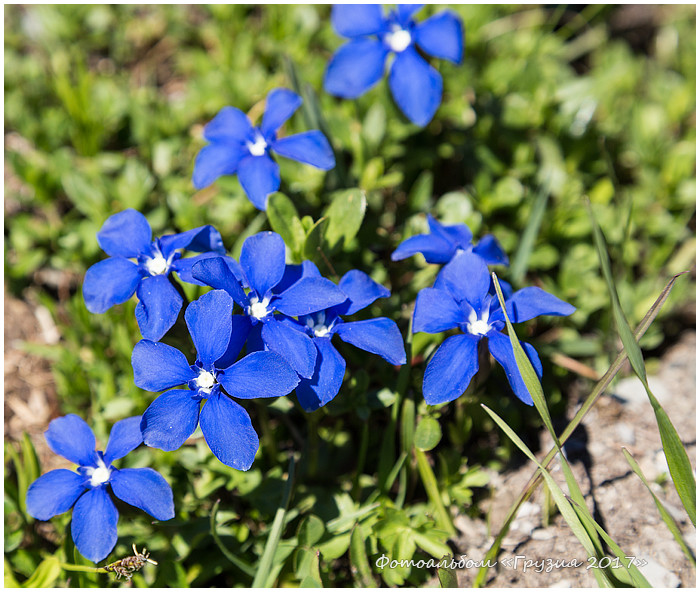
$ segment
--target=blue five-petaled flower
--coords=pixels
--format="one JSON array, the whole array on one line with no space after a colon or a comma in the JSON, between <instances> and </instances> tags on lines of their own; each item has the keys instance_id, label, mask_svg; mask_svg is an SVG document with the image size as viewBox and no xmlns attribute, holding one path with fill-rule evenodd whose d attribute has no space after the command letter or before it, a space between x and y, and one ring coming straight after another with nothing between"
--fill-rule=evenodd
<instances>
[{"instance_id":1,"label":"blue five-petaled flower","mask_svg":"<svg viewBox=\"0 0 700 592\"><path fill-rule=\"evenodd\" d=\"M413 332L438 333L459 327L462 333L448 337L439 347L428 363L424 377L423 392L426 403L434 405L454 400L465 391L479 367L478 344L483 339L487 339L489 352L504 369L511 387L519 399L530 406L533 402L519 372L510 340L502 331L505 326L504 316L493 287L486 263L475 253L465 252L455 256L440 272L433 288L426 288L418 292L413 319ZM512 323L523 322L540 315L566 316L574 313L575 307L536 287L528 287L511 294L509 290L504 290L506 311ZM541 380L542 366L535 349L529 344L520 342Z\"/></svg>"},{"instance_id":2,"label":"blue five-petaled flower","mask_svg":"<svg viewBox=\"0 0 700 592\"><path fill-rule=\"evenodd\" d=\"M428 213L429 234L412 236L403 241L391 255L393 261L401 260L418 253L423 254L427 263L443 264L449 262L457 253L466 252L472 252L481 257L487 264L494 265L498 264L509 265L508 257L495 237L490 234L483 236L476 245L471 244L473 237L469 228L464 224L450 225L442 225Z\"/></svg>"},{"instance_id":3,"label":"blue five-petaled flower","mask_svg":"<svg viewBox=\"0 0 700 592\"><path fill-rule=\"evenodd\" d=\"M236 278L222 259L214 258L202 262L193 268L193 274L200 281L214 288L225 290L242 309L244 315L234 315L232 319L233 327L231 350L238 352L247 339L247 352L266 349L280 354L302 378L311 378L316 364L317 350L308 334L298 332L282 321L286 318L310 314L340 304L346 300L347 295L332 282L318 274L306 277L295 276L296 266L285 266L285 243L279 234L267 231L248 237L243 243L240 260L242 281ZM247 294L243 288L249 288Z\"/></svg>"},{"instance_id":4,"label":"blue five-petaled flower","mask_svg":"<svg viewBox=\"0 0 700 592\"><path fill-rule=\"evenodd\" d=\"M270 152L325 170L331 169L336 165L333 151L325 136L318 129L280 138L276 132L292 115L302 103L302 98L291 90L280 88L271 91L267 97L265 110L260 127L254 127L244 112L234 107L225 107L204 127L204 138L210 143L202 149L196 157L193 175L193 184L198 189L206 187L215 181L219 176L237 174L244 191L256 208L266 210L267 195L278 190L280 185L279 165L270 157Z\"/></svg>"},{"instance_id":5,"label":"blue five-petaled flower","mask_svg":"<svg viewBox=\"0 0 700 592\"><path fill-rule=\"evenodd\" d=\"M416 46L430 55L457 63L461 62L463 51L463 33L461 19L451 11L444 11L417 24L411 16L423 6L399 4L395 10L384 16L381 5L363 5L334 5L331 16L332 24L336 32L351 39L335 53L328 64L324 80L324 89L331 94L344 98L355 98L365 93L384 76L386 57L395 53L395 58L390 67L389 84L394 99L401 110L413 123L423 127L432 119L440 104L442 93L442 79L438 71L428 64L418 52Z\"/></svg>"},{"instance_id":6,"label":"blue five-petaled flower","mask_svg":"<svg viewBox=\"0 0 700 592\"><path fill-rule=\"evenodd\" d=\"M222 463L240 470L247 470L251 466L258 448L259 441L247 412L231 398L246 399L283 396L292 391L299 381L297 375L281 356L273 352L263 351L252 353L235 362L240 344L235 352L231 350L231 343L242 343L232 337L232 319L233 300L224 290L212 290L188 306L185 313L185 320L197 353L197 360L191 365L180 351L164 343L143 340L136 344L132 356L135 384L145 390L156 392L184 385L187 389L174 389L161 394L147 409L141 422L144 442L148 445L169 451L179 448L194 431L199 423L205 440L214 454Z\"/></svg>"},{"instance_id":7,"label":"blue five-petaled flower","mask_svg":"<svg viewBox=\"0 0 700 592\"><path fill-rule=\"evenodd\" d=\"M124 303L136 292L139 301L135 313L142 337L156 341L160 340L176 321L182 305L182 298L170 281L169 274L174 271L181 279L189 283L200 284L191 275L191 268L194 262L207 257L224 255L225 251L220 234L211 226L207 225L182 233L168 235L152 240L152 230L146 218L136 210L127 209L108 218L97 235L98 244L110 257L90 267L86 273L83 286L83 294L87 309L94 313L104 313L114 305ZM181 249L203 253L195 257L181 258Z\"/></svg>"},{"instance_id":8,"label":"blue five-petaled flower","mask_svg":"<svg viewBox=\"0 0 700 592\"><path fill-rule=\"evenodd\" d=\"M311 338L317 352L313 375L309 378L302 378L296 389L297 399L305 411L313 411L331 401L338 393L342 384L346 366L343 358L331 343L331 338L336 334L344 341L361 349L380 356L392 364L399 365L407 363L402 336L394 321L384 317L352 322L345 321L341 316L351 315L370 305L378 298L388 297L391 293L360 270L350 270L341 279L338 286L347 296L347 300L340 304L308 315L300 315L298 320L286 318L282 322ZM301 282L305 277L320 277L320 273L314 264L307 261L303 266Z\"/></svg>"},{"instance_id":9,"label":"blue five-petaled flower","mask_svg":"<svg viewBox=\"0 0 700 592\"><path fill-rule=\"evenodd\" d=\"M160 474L149 468L115 468L111 463L123 457L142 443L141 417L131 417L114 423L105 452L95 450L96 443L94 434L84 420L72 414L52 420L45 435L48 444L52 451L79 465L77 472L66 469L52 470L38 478L27 490L26 505L28 513L38 520L47 520L73 508L71 531L76 547L82 555L94 562L102 561L111 551L117 542L118 512L108 492L108 485L117 498L146 512L159 520L168 520L174 517L173 493L170 487Z\"/></svg>"}]
</instances>

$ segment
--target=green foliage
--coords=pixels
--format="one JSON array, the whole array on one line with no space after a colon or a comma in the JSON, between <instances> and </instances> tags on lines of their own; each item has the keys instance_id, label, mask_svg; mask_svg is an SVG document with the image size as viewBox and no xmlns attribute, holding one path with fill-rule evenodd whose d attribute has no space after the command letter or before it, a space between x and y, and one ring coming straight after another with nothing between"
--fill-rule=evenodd
<instances>
[{"instance_id":1,"label":"green foliage","mask_svg":"<svg viewBox=\"0 0 700 592\"><path fill-rule=\"evenodd\" d=\"M670 277L693 266L695 254L695 9L669 6L650 27L646 52L637 51L612 25L615 7L592 5L570 19L553 6L453 6L465 22L465 60L460 66L433 60L444 79L444 97L435 119L422 130L402 118L384 81L355 101L340 101L321 90L325 64L343 40L331 30L327 6L289 5L9 5L5 7L5 275L8 292L20 298L29 287L53 316L62 337L57 345L24 344L25 350L50 361L61 413L77 412L91 423L102 446L114 421L142 412L154 397L134 387L130 353L139 338L133 300L97 316L86 311L80 290L85 269L104 257L94 237L109 214L131 207L144 212L157 235L213 223L234 257L247 236L270 228L285 238L290 263L311 259L335 282L349 269L360 269L392 291L357 317L385 316L395 320L410 346L410 363L399 371L381 359L337 342L348 368L339 397L311 417L300 410L294 397L245 403L261 436L261 449L250 472L226 468L211 455L199 431L176 453L141 447L120 466L152 466L173 484L177 517L157 525L139 511L120 506L119 541L108 562L131 554L131 544L146 546L159 563L133 575L136 587L225 587L257 584L294 586L420 586L433 574L417 568L377 569L374 561L383 553L398 560L450 556L451 512L478 513L474 503L489 481L483 466L502 468L516 448L507 437L492 447L495 425L478 403L496 410L515 434L539 428L541 419L513 399L501 370L481 371L466 394L450 405L428 409L421 397L423 369L443 336L410 333L411 306L419 290L433 283L437 269L419 257L393 263L389 256L401 240L427 230L426 212L449 224L468 223L476 239L493 232L514 265L497 273L517 287L536 284L578 307L571 319L540 319L525 328L543 357L547 416L559 414L566 404L567 376L548 359L555 350L604 372L618 346L611 324L618 315L649 330L639 346L653 349L678 328L678 314L695 293L693 280L671 294L655 326L645 315ZM255 211L234 176L196 192L190 182L194 157L203 144L201 128L222 106L233 105L259 118L267 91L280 85L297 90L305 102L282 130L287 135L316 127L328 135L338 166L327 173L280 158L282 185L264 213ZM58 564L77 565L66 513L39 527L23 506L28 485L42 472L29 437L5 446L5 585L118 586L110 575L55 570ZM603 278L584 201L586 195L609 246L610 278ZM285 468L292 454L298 454L293 498L287 508ZM576 507L568 504L594 549L597 532ZM191 355L187 334L175 332L165 339ZM205 290L189 284L183 289L191 301ZM618 305L611 310L608 279L615 284ZM427 5L419 20L441 10ZM590 405L611 378L596 386Z\"/></svg>"}]
</instances>

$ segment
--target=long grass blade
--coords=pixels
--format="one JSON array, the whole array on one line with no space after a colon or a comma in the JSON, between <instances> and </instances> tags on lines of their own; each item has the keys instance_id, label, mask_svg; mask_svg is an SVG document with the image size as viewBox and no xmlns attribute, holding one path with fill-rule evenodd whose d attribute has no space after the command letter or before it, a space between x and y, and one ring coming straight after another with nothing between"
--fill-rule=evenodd
<instances>
[{"instance_id":1,"label":"long grass blade","mask_svg":"<svg viewBox=\"0 0 700 592\"><path fill-rule=\"evenodd\" d=\"M234 565L244 573L252 578L255 578L255 569L250 565L237 557L224 545L219 536L217 530L216 517L220 504L220 500L217 499L212 509L210 516L210 530L215 543L225 557Z\"/></svg>"},{"instance_id":2,"label":"long grass blade","mask_svg":"<svg viewBox=\"0 0 700 592\"><path fill-rule=\"evenodd\" d=\"M529 499L542 480L540 472L536 470L510 509L499 532L484 558L483 565L476 575L473 585L475 587L481 587L485 584L489 568L489 563L497 557L503 540L509 531L510 526L522 504ZM599 380L591 393L586 399L562 433L559 442L563 445L610 384L623 365L628 356L623 348L618 355L603 377ZM645 334L661 310L678 278L688 272L673 275L654 303L647 312L635 330L635 337L637 341ZM547 467L558 451L554 445L543 459L543 465Z\"/></svg>"},{"instance_id":3,"label":"long grass blade","mask_svg":"<svg viewBox=\"0 0 700 592\"><path fill-rule=\"evenodd\" d=\"M622 447L622 451L634 473L638 476L651 495L664 522L678 544L695 567L696 559L693 553L688 546L682 536L680 529L673 518L651 488L639 465L625 447Z\"/></svg>"},{"instance_id":4,"label":"long grass blade","mask_svg":"<svg viewBox=\"0 0 700 592\"><path fill-rule=\"evenodd\" d=\"M664 451L671 476L678 494L693 524L696 525L696 485L690 461L675 428L649 387L642 352L630 328L619 301L612 275L609 258L604 236L595 219L590 203L586 203L590 217L602 271L609 290L613 309L613 314L619 335L634 371L644 386L655 414Z\"/></svg>"},{"instance_id":5,"label":"long grass blade","mask_svg":"<svg viewBox=\"0 0 700 592\"><path fill-rule=\"evenodd\" d=\"M272 567L273 558L281 537L285 519L285 515L291 499L295 472L295 462L294 457L291 457L289 466L287 479L281 500L280 505L277 509L269 535L265 545L261 559L251 587L255 588L270 587L275 583L267 580L273 572Z\"/></svg>"}]
</instances>

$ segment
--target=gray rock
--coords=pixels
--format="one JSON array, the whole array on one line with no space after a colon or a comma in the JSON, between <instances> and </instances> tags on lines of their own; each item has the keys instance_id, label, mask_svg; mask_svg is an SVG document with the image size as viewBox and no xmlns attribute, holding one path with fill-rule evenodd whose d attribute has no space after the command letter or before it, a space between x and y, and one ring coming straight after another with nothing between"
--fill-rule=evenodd
<instances>
[{"instance_id":1,"label":"gray rock","mask_svg":"<svg viewBox=\"0 0 700 592\"><path fill-rule=\"evenodd\" d=\"M647 563L643 566L638 566L639 570L654 588L676 588L680 586L681 582L679 578L672 572L661 565L650 556L646 554L642 554L638 559L644 559Z\"/></svg>"}]
</instances>

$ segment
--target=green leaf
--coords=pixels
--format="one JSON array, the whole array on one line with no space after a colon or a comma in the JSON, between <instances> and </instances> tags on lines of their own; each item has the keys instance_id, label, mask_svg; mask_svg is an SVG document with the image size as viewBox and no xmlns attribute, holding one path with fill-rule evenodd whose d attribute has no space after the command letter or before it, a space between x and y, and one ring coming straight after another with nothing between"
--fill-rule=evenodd
<instances>
[{"instance_id":1,"label":"green leaf","mask_svg":"<svg viewBox=\"0 0 700 592\"><path fill-rule=\"evenodd\" d=\"M31 576L22 584L22 588L52 588L62 573L61 565L59 560L56 556L51 556L42 561Z\"/></svg>"},{"instance_id":2,"label":"green leaf","mask_svg":"<svg viewBox=\"0 0 700 592\"><path fill-rule=\"evenodd\" d=\"M352 530L350 542L350 562L356 585L356 587L373 588L377 586L370 567L365 545L366 537L363 532L362 527L358 524Z\"/></svg>"},{"instance_id":3,"label":"green leaf","mask_svg":"<svg viewBox=\"0 0 700 592\"><path fill-rule=\"evenodd\" d=\"M219 508L220 500L217 499L212 508L210 516L210 531L215 543L224 556L234 565L244 573L252 578L255 576L255 568L235 555L224 545L219 536L217 530L216 516Z\"/></svg>"},{"instance_id":4,"label":"green leaf","mask_svg":"<svg viewBox=\"0 0 700 592\"><path fill-rule=\"evenodd\" d=\"M414 440L416 448L422 451L429 451L436 447L442 438L442 433L440 425L438 421L431 417L424 417L419 423L416 429Z\"/></svg>"},{"instance_id":5,"label":"green leaf","mask_svg":"<svg viewBox=\"0 0 700 592\"><path fill-rule=\"evenodd\" d=\"M423 210L429 204L433 189L433 173L428 170L424 170L418 177L412 186L408 196L408 203L413 210Z\"/></svg>"},{"instance_id":6,"label":"green leaf","mask_svg":"<svg viewBox=\"0 0 700 592\"><path fill-rule=\"evenodd\" d=\"M342 240L344 248L348 246L360 229L364 216L367 204L364 192L359 189L349 189L333 194L332 202L326 210L324 215L328 220L325 233L326 242L331 250L339 246Z\"/></svg>"},{"instance_id":7,"label":"green leaf","mask_svg":"<svg viewBox=\"0 0 700 592\"><path fill-rule=\"evenodd\" d=\"M453 558L451 554L441 557L441 565L438 567L437 572L441 588L459 588L456 570L448 566ZM445 567L441 566L445 564Z\"/></svg>"},{"instance_id":8,"label":"green leaf","mask_svg":"<svg viewBox=\"0 0 700 592\"><path fill-rule=\"evenodd\" d=\"M268 197L267 207L266 211L271 228L280 235L289 249L295 254L299 254L306 240L306 234L299 218L296 208L290 199L284 194L280 192L275 192Z\"/></svg>"},{"instance_id":9,"label":"green leaf","mask_svg":"<svg viewBox=\"0 0 700 592\"><path fill-rule=\"evenodd\" d=\"M302 252L304 258L317 262L318 262L322 253L323 235L323 230L327 219L321 218L308 229Z\"/></svg>"},{"instance_id":10,"label":"green leaf","mask_svg":"<svg viewBox=\"0 0 700 592\"><path fill-rule=\"evenodd\" d=\"M299 544L304 546L313 547L323 536L325 529L323 521L317 515L309 515L304 518L300 524L298 530L298 536Z\"/></svg>"},{"instance_id":11,"label":"green leaf","mask_svg":"<svg viewBox=\"0 0 700 592\"><path fill-rule=\"evenodd\" d=\"M363 506L355 511L343 515L328 522L326 525L327 531L334 533L340 533L347 532L357 520L367 515L380 506L380 503L373 503Z\"/></svg>"},{"instance_id":12,"label":"green leaf","mask_svg":"<svg viewBox=\"0 0 700 592\"><path fill-rule=\"evenodd\" d=\"M533 204L531 213L526 226L518 242L518 248L512 262L511 269L511 279L514 284L520 284L524 278L529 260L533 250L544 216L549 197L549 189L547 183L540 187Z\"/></svg>"},{"instance_id":13,"label":"green leaf","mask_svg":"<svg viewBox=\"0 0 700 592\"><path fill-rule=\"evenodd\" d=\"M419 473L429 499L436 513L435 519L438 527L445 531L452 537L456 532L449 514L443 503L434 473L430 465L424 452L418 449L414 449Z\"/></svg>"},{"instance_id":14,"label":"green leaf","mask_svg":"<svg viewBox=\"0 0 700 592\"><path fill-rule=\"evenodd\" d=\"M653 498L662 519L673 536L685 554L694 566L696 563L695 558L682 536L680 529L673 518L664 506L651 488L639 465L625 447L622 447L622 452L635 473L641 480Z\"/></svg>"},{"instance_id":15,"label":"green leaf","mask_svg":"<svg viewBox=\"0 0 700 592\"><path fill-rule=\"evenodd\" d=\"M587 202L588 212L590 217L602 271L611 297L613 314L619 335L634 371L644 386L655 414L664 452L676 490L693 524L696 525L696 484L690 461L676 430L669 418L649 388L642 352L632 332L622 309L612 275L611 267L604 236L595 219L590 203Z\"/></svg>"},{"instance_id":16,"label":"green leaf","mask_svg":"<svg viewBox=\"0 0 700 592\"><path fill-rule=\"evenodd\" d=\"M402 450L409 453L414 444L415 424L415 404L412 399L406 398L403 403L401 417L401 426L400 430L401 436Z\"/></svg>"}]
</instances>

